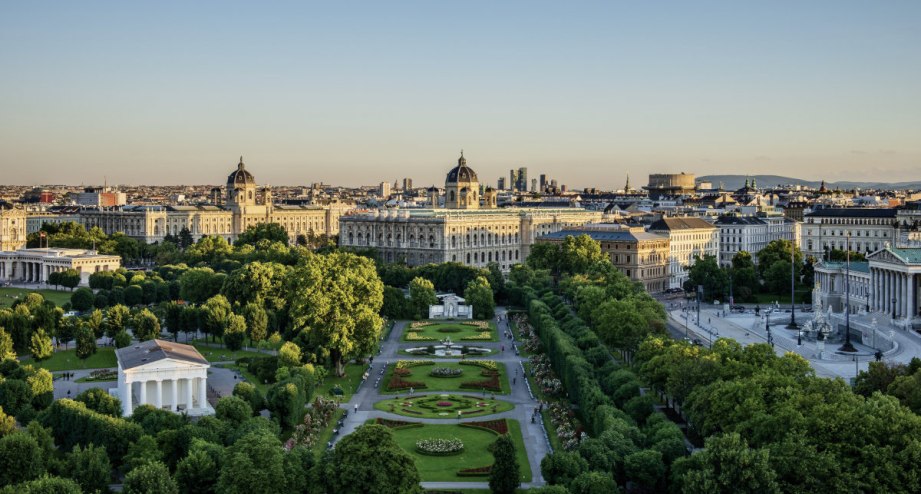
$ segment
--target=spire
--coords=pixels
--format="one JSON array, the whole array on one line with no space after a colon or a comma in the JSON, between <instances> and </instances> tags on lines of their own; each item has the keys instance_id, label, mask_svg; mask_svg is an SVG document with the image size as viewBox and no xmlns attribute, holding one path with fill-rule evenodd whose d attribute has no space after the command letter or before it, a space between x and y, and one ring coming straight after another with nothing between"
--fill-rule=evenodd
<instances>
[{"instance_id":1,"label":"spire","mask_svg":"<svg viewBox=\"0 0 921 494\"><path fill-rule=\"evenodd\" d=\"M624 191L627 193L630 191L630 186L629 173L627 173L626 176L626 182Z\"/></svg>"},{"instance_id":2,"label":"spire","mask_svg":"<svg viewBox=\"0 0 921 494\"><path fill-rule=\"evenodd\" d=\"M238 166L239 171L240 170L244 169L244 167L243 158L241 154L240 159Z\"/></svg>"},{"instance_id":3,"label":"spire","mask_svg":"<svg viewBox=\"0 0 921 494\"><path fill-rule=\"evenodd\" d=\"M744 187L745 189L749 188L749 180L746 178Z\"/></svg>"},{"instance_id":4,"label":"spire","mask_svg":"<svg viewBox=\"0 0 921 494\"><path fill-rule=\"evenodd\" d=\"M458 160L458 166L466 166L466 160L463 153L463 149L461 149L460 156Z\"/></svg>"}]
</instances>

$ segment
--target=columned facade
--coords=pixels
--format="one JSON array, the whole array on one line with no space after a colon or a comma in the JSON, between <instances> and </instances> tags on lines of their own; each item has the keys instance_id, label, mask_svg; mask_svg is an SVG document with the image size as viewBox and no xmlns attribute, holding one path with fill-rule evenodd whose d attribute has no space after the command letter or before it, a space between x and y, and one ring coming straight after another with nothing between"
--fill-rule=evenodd
<instances>
[{"instance_id":1,"label":"columned facade","mask_svg":"<svg viewBox=\"0 0 921 494\"><path fill-rule=\"evenodd\" d=\"M80 285L88 285L89 276L93 273L100 271L114 271L120 267L121 259L118 255L101 255L89 250L62 248L37 248L35 249L22 249L10 252L0 252L0 281L7 282L33 283L38 284L47 283L52 273L73 269L79 272L81 276Z\"/></svg>"},{"instance_id":2,"label":"columned facade","mask_svg":"<svg viewBox=\"0 0 921 494\"><path fill-rule=\"evenodd\" d=\"M921 248L897 248L887 247L868 256L870 276L870 284L873 293L870 298L870 310L886 314L889 318L907 324L921 324L921 301L919 301L921 277Z\"/></svg>"},{"instance_id":3,"label":"columned facade","mask_svg":"<svg viewBox=\"0 0 921 494\"><path fill-rule=\"evenodd\" d=\"M158 409L195 416L213 414L214 410L207 401L207 372L210 365L192 346L159 340L151 340L132 346L116 350L118 361L118 387L110 390L110 394L118 395L122 402L124 416L130 416L138 406L149 405Z\"/></svg>"}]
</instances>

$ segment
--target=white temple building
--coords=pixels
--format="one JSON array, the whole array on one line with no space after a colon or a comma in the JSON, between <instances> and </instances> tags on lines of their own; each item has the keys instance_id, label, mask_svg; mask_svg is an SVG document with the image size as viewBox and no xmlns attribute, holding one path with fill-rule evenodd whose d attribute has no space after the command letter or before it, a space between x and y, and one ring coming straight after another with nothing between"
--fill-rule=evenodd
<instances>
[{"instance_id":1,"label":"white temple building","mask_svg":"<svg viewBox=\"0 0 921 494\"><path fill-rule=\"evenodd\" d=\"M214 410L207 402L207 372L210 364L193 346L155 339L116 350L118 365L118 387L110 389L110 393L119 397L122 403L124 416L131 415L135 407L147 404L155 407L193 416L214 414Z\"/></svg>"},{"instance_id":2,"label":"white temple building","mask_svg":"<svg viewBox=\"0 0 921 494\"><path fill-rule=\"evenodd\" d=\"M439 305L429 305L429 319L473 319L473 306L464 304L466 300L454 294L445 294L436 296L443 302Z\"/></svg>"}]
</instances>

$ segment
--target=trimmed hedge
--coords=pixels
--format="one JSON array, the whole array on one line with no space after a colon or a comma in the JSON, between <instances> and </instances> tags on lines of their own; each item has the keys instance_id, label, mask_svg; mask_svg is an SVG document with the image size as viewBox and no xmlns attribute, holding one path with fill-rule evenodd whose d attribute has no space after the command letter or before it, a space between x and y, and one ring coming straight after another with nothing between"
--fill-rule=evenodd
<instances>
[{"instance_id":1,"label":"trimmed hedge","mask_svg":"<svg viewBox=\"0 0 921 494\"><path fill-rule=\"evenodd\" d=\"M121 418L116 418L98 413L89 409L82 403L69 399L61 399L54 402L49 409L42 413L39 420L42 425L51 428L57 444L65 451L71 450L75 445L86 446L91 443L104 446L109 456L115 462L119 461L127 453L129 445L139 439L144 434L141 426Z\"/></svg>"}]
</instances>

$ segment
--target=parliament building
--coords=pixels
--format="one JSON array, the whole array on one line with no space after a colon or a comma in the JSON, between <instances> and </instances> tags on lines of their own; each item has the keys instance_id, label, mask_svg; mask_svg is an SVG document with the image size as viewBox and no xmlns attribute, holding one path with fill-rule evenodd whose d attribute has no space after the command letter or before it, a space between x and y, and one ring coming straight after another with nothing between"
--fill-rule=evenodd
<instances>
[{"instance_id":1,"label":"parliament building","mask_svg":"<svg viewBox=\"0 0 921 494\"><path fill-rule=\"evenodd\" d=\"M348 215L340 218L339 245L345 248L375 248L386 262L404 262L411 266L445 262L458 262L472 266L483 267L492 262L497 263L502 271L507 272L512 265L524 261L537 237L602 219L602 212L570 207L542 208L497 208L496 191L490 187L481 190L477 175L461 153L457 166L451 169L446 176L443 199L435 187L430 188L426 208L379 210Z\"/></svg>"}]
</instances>

